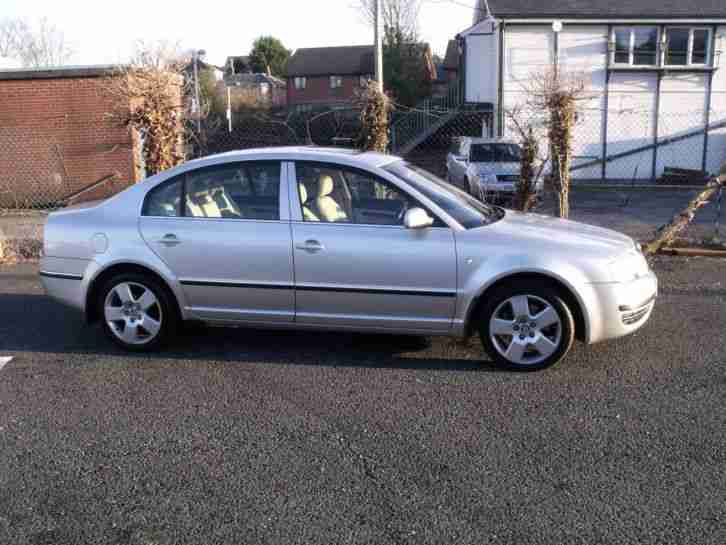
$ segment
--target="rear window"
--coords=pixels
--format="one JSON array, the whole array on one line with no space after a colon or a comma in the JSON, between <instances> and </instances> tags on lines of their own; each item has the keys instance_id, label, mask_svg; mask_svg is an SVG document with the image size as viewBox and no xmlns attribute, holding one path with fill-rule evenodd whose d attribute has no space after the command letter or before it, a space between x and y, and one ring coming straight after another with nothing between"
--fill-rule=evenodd
<instances>
[{"instance_id":1,"label":"rear window","mask_svg":"<svg viewBox=\"0 0 726 545\"><path fill-rule=\"evenodd\" d=\"M496 163L500 162L509 163L520 162L521 158L521 151L519 146L515 144L502 144L491 143L487 144L474 144L471 146L470 159L473 162Z\"/></svg>"}]
</instances>

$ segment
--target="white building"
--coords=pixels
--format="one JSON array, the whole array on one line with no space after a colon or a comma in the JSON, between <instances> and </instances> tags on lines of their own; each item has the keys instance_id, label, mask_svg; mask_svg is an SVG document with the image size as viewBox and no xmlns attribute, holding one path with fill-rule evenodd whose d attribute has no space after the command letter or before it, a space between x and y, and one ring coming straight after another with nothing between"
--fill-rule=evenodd
<instances>
[{"instance_id":1,"label":"white building","mask_svg":"<svg viewBox=\"0 0 726 545\"><path fill-rule=\"evenodd\" d=\"M726 48L726 0L692 0L688 1L642 0L636 2L621 0L489 0L490 18L484 0L479 0L473 26L458 36L462 58L462 82L466 103L491 105L495 112L523 103L528 77L556 64L562 69L583 73L588 81L590 98L577 125L576 177L583 179L656 179L667 166L716 172L726 160L726 59L722 59L722 50ZM507 127L499 114L492 131L503 135Z\"/></svg>"}]
</instances>

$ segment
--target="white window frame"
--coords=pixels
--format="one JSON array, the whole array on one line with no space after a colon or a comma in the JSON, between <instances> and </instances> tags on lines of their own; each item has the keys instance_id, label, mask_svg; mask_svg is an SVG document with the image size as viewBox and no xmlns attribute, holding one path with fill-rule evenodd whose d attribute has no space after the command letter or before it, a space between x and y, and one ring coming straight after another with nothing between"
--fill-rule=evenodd
<instances>
[{"instance_id":1,"label":"white window frame","mask_svg":"<svg viewBox=\"0 0 726 545\"><path fill-rule=\"evenodd\" d=\"M612 66L624 66L636 68L642 68L655 67L659 66L659 62L662 57L662 34L660 27L656 25L635 25L631 26L618 26L613 28L610 38L610 43L612 44L611 59ZM656 45L661 51L656 51L654 56L655 60L654 64L634 65L635 51L635 31L640 28L656 29L657 34ZM616 62L616 54L617 50L616 33L626 29L629 33L629 58L628 63Z\"/></svg>"},{"instance_id":2,"label":"white window frame","mask_svg":"<svg viewBox=\"0 0 726 545\"><path fill-rule=\"evenodd\" d=\"M295 77L294 80L294 86L296 90L305 90L306 88L306 77Z\"/></svg>"},{"instance_id":3,"label":"white window frame","mask_svg":"<svg viewBox=\"0 0 726 545\"><path fill-rule=\"evenodd\" d=\"M675 68L698 67L705 67L710 66L713 53L712 49L713 37L712 33L713 29L708 27L694 26L688 26L675 25L666 27L662 37L662 62L663 66ZM671 30L689 30L689 35L687 57L687 63L684 65L672 65L666 64L668 49L668 32ZM704 63L693 63L693 53L694 37L695 31L707 31L706 50L706 58Z\"/></svg>"},{"instance_id":4,"label":"white window frame","mask_svg":"<svg viewBox=\"0 0 726 545\"><path fill-rule=\"evenodd\" d=\"M331 89L339 89L343 87L343 77L338 75L331 75L329 79L329 84Z\"/></svg>"}]
</instances>

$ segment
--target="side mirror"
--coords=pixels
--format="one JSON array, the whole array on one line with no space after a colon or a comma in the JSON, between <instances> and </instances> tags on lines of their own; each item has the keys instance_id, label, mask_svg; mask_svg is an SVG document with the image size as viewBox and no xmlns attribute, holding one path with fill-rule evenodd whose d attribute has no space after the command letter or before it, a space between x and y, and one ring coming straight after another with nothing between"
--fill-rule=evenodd
<instances>
[{"instance_id":1,"label":"side mirror","mask_svg":"<svg viewBox=\"0 0 726 545\"><path fill-rule=\"evenodd\" d=\"M434 220L424 209L416 207L407 211L404 217L404 224L407 229L421 229L433 226Z\"/></svg>"}]
</instances>

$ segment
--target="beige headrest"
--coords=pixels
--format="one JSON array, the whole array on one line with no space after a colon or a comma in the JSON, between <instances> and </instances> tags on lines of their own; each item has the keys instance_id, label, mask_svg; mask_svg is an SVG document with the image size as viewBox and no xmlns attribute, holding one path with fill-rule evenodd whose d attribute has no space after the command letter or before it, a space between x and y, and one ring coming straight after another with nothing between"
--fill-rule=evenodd
<instances>
[{"instance_id":1,"label":"beige headrest","mask_svg":"<svg viewBox=\"0 0 726 545\"><path fill-rule=\"evenodd\" d=\"M298 185L299 189L299 193L302 205L303 204L304 204L308 201L308 196L306 187L303 183L299 183Z\"/></svg>"},{"instance_id":2,"label":"beige headrest","mask_svg":"<svg viewBox=\"0 0 726 545\"><path fill-rule=\"evenodd\" d=\"M333 192L334 188L334 183L332 177L328 175L323 175L319 178L318 185L318 198L324 197L329 195Z\"/></svg>"}]
</instances>

